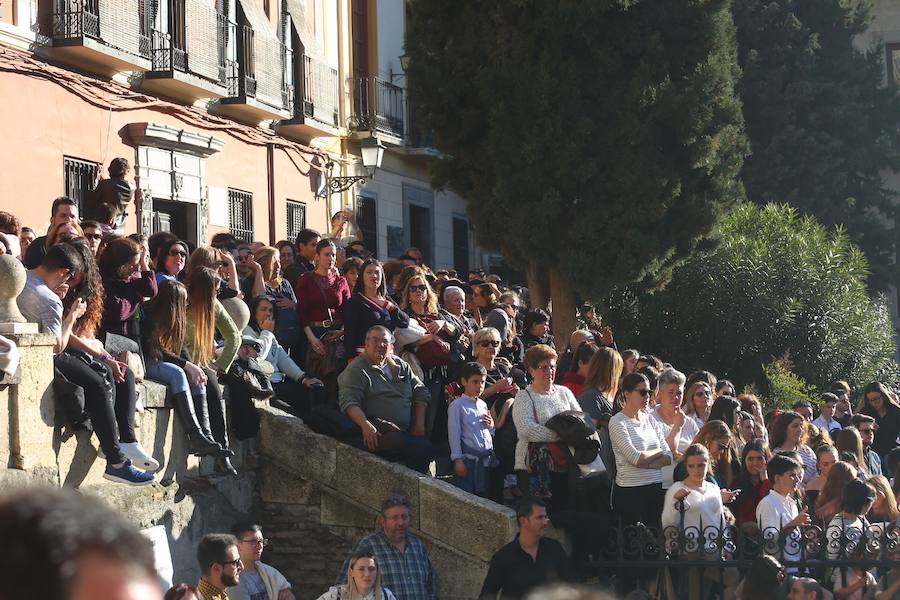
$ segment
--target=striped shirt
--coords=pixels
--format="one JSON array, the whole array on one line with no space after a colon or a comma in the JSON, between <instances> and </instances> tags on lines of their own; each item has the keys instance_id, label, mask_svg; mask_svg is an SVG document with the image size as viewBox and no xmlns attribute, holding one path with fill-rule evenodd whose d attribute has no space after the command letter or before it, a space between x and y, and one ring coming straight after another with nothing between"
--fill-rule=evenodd
<instances>
[{"instance_id":1,"label":"striped shirt","mask_svg":"<svg viewBox=\"0 0 900 600\"><path fill-rule=\"evenodd\" d=\"M658 421L645 412L640 412L636 418L632 418L621 411L609 420L609 434L615 456L617 470L615 484L620 487L635 487L659 483L664 479L659 468L643 468L635 466L639 459L641 452L662 449L671 459L671 452L665 440L665 435Z\"/></svg>"}]
</instances>

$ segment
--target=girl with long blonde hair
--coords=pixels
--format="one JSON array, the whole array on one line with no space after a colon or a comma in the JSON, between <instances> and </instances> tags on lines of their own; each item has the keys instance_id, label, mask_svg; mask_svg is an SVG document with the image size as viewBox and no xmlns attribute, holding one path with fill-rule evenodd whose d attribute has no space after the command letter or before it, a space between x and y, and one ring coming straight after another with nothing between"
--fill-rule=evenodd
<instances>
[{"instance_id":1,"label":"girl with long blonde hair","mask_svg":"<svg viewBox=\"0 0 900 600\"><path fill-rule=\"evenodd\" d=\"M188 277L188 291L184 345L190 361L203 369L210 384L207 388L211 436L226 451L229 447L225 417L224 401L213 401L213 396L222 397L217 383L218 375L228 372L237 354L241 340L240 332L222 304L216 297L221 280L215 271L207 267L198 267L191 270ZM233 475L237 474L227 455L217 457L217 468ZM215 359L215 337L216 330L224 338L224 346Z\"/></svg>"},{"instance_id":2,"label":"girl with long blonde hair","mask_svg":"<svg viewBox=\"0 0 900 600\"><path fill-rule=\"evenodd\" d=\"M389 588L382 587L380 570L376 562L374 554L368 551L362 550L352 554L349 560L347 575L347 584L331 587L326 593L320 596L317 600L397 600Z\"/></svg>"}]
</instances>

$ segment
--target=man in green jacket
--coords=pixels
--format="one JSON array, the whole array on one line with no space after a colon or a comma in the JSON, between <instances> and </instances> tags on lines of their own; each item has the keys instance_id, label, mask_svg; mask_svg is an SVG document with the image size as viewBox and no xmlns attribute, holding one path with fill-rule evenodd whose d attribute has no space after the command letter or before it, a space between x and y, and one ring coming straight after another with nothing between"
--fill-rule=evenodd
<instances>
[{"instance_id":1,"label":"man in green jacket","mask_svg":"<svg viewBox=\"0 0 900 600\"><path fill-rule=\"evenodd\" d=\"M362 430L358 445L374 453L393 455L399 450L408 467L424 473L433 456L433 446L425 436L425 414L431 398L427 389L406 362L390 353L393 336L384 326L375 326L367 331L364 352L345 369L338 379L340 408Z\"/></svg>"}]
</instances>

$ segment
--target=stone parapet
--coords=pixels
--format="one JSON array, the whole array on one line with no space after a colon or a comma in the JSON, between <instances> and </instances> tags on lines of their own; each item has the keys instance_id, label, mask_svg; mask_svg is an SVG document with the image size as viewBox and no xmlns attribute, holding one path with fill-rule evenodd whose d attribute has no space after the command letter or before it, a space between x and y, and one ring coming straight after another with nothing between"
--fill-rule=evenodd
<instances>
[{"instance_id":1,"label":"stone parapet","mask_svg":"<svg viewBox=\"0 0 900 600\"><path fill-rule=\"evenodd\" d=\"M439 598L477 598L490 558L494 552L513 538L517 530L514 512L508 508L461 491L447 483L416 472L312 431L298 419L271 407L263 407L260 440L261 463L259 492L263 510L263 525L268 537L279 536L272 551L271 561L292 580L305 582L313 588L299 588L299 598L315 598L334 582L352 544L362 536L373 532L382 500L392 493L403 493L412 503L412 529L425 541L439 576Z\"/></svg>"}]
</instances>

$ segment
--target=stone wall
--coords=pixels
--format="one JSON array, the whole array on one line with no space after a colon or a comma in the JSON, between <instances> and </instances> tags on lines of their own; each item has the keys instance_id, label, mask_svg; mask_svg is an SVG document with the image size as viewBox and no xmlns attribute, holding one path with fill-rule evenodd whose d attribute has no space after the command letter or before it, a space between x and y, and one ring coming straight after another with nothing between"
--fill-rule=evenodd
<instances>
[{"instance_id":1,"label":"stone wall","mask_svg":"<svg viewBox=\"0 0 900 600\"><path fill-rule=\"evenodd\" d=\"M405 494L412 502L412 529L425 541L438 575L439 597L443 599L475 598L480 590L490 558L495 551L514 537L516 530L514 511L463 492L444 482L415 472L313 432L299 420L277 410L262 407L262 429L260 439L259 501L265 533L274 543L266 558L294 582L298 599L315 599L334 582L353 543L373 531L380 504L385 497L393 493Z\"/></svg>"},{"instance_id":2,"label":"stone wall","mask_svg":"<svg viewBox=\"0 0 900 600\"><path fill-rule=\"evenodd\" d=\"M46 485L76 488L99 497L120 511L141 528L163 525L167 532L176 581L196 582L199 574L195 556L197 542L206 533L227 531L235 521L246 519L256 511L256 476L253 459L243 444L235 444L235 463L242 474L237 478L214 474L212 459L201 460L185 453L186 436L166 401L165 388L153 383L138 384L145 411L136 415L136 435L161 464L155 485L139 488L110 483L102 478L106 460L97 457L97 438L87 431L72 432L57 407L51 385L53 374L52 358L53 338L44 334L7 335L17 343L22 358L15 383L0 392L0 458L8 467L0 470L0 490L7 492L26 486Z\"/></svg>"},{"instance_id":3,"label":"stone wall","mask_svg":"<svg viewBox=\"0 0 900 600\"><path fill-rule=\"evenodd\" d=\"M79 488L102 498L142 528L163 524L167 532L177 582L196 582L199 575L195 558L196 543L206 533L227 531L235 521L248 519L260 522L273 545L265 551L264 560L285 572L300 599L316 599L334 582L354 541L374 531L379 505L391 493L404 493L413 504L412 529L425 540L437 573L441 600L477 597L491 554L515 536L515 514L509 509L462 492L448 484L386 461L311 431L300 420L261 403L262 424L256 453L249 444L233 443L238 479L215 474L211 458L200 460L185 453L185 434L167 403L164 387L148 382L139 386L145 410L136 416L137 436L161 464L156 484L139 489L110 483L101 478L106 461L97 456L97 440L88 432L71 432L61 415L52 392L52 337L40 335L13 335L23 357L17 382L0 392L0 457L8 468L0 470L0 491L38 484Z\"/></svg>"}]
</instances>

